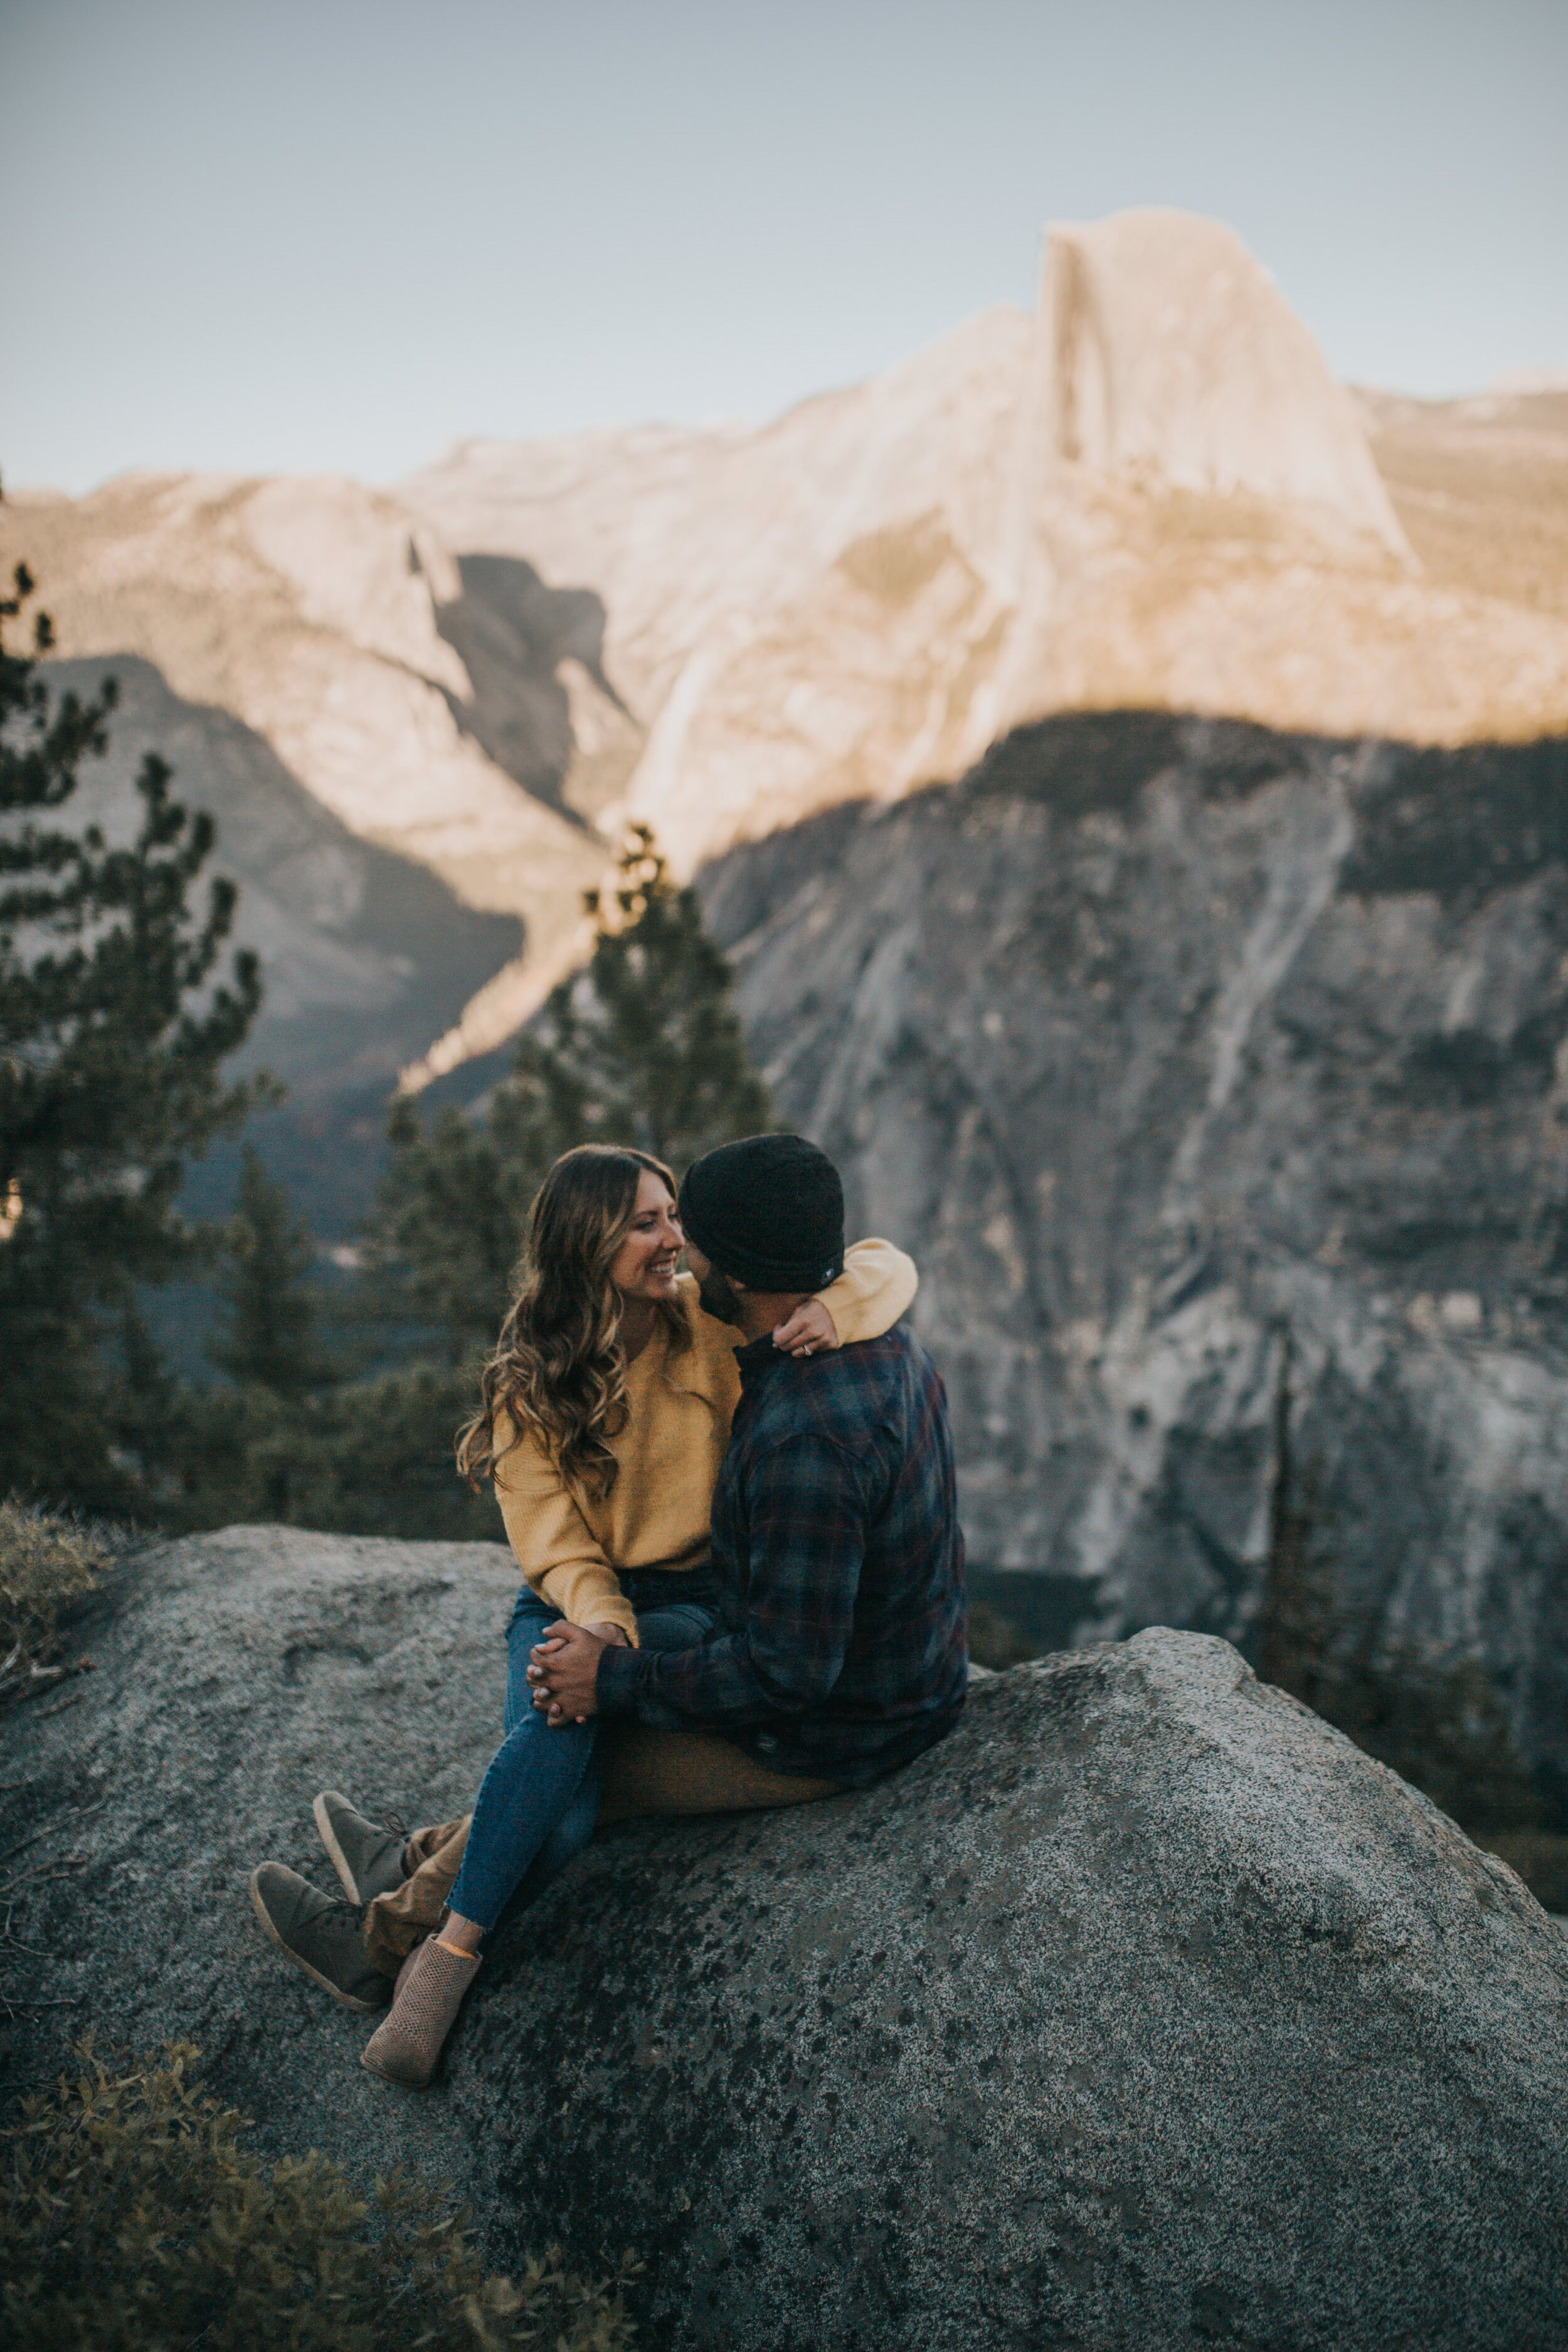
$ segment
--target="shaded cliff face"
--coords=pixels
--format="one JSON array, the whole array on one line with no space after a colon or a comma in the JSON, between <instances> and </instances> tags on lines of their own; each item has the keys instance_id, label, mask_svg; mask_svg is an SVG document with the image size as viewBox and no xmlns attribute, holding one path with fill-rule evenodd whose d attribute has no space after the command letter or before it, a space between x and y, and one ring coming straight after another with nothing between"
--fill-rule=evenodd
<instances>
[{"instance_id":1,"label":"shaded cliff face","mask_svg":"<svg viewBox=\"0 0 1568 2352\"><path fill-rule=\"evenodd\" d=\"M745 1017L786 1116L819 1139L844 1167L854 1223L909 1245L923 1271L915 1317L952 1390L973 1556L1078 1580L1086 1631L1173 1622L1244 1640L1258 1614L1286 1437L1289 1489L1352 1603L1384 1610L1388 1627L1477 1646L1498 1672L1533 1752L1568 1758L1568 743L1443 752L1279 735L1245 726L1132 713L1051 720L1015 734L966 781L884 810L853 806L729 856L703 877L710 916L739 961Z\"/></svg>"},{"instance_id":2,"label":"shaded cliff face","mask_svg":"<svg viewBox=\"0 0 1568 2352\"><path fill-rule=\"evenodd\" d=\"M410 1028L405 1056L426 1061L434 1037L455 1041L426 1077L502 1042L538 1001L532 965L552 971L584 953L581 892L602 876L605 845L559 798L562 766L593 719L601 765L629 722L594 679L601 615L590 593L544 587L527 564L462 566L390 498L346 481L128 476L76 502L51 495L7 499L0 509L0 562L28 563L64 660L153 672L176 703L214 716L206 733L181 729L179 788L195 806L217 806L229 793L225 719L297 798L308 795L333 835L433 875L442 900L500 920L490 935L504 940L433 1029Z\"/></svg>"},{"instance_id":3,"label":"shaded cliff face","mask_svg":"<svg viewBox=\"0 0 1568 2352\"><path fill-rule=\"evenodd\" d=\"M402 1066L421 1054L521 945L517 919L467 907L436 873L350 831L290 774L264 738L225 711L174 696L153 665L132 656L110 661L52 663L47 675L52 690L89 696L111 674L121 689L103 758L86 761L67 813L72 824L99 824L110 839L130 839L143 814L133 783L146 752L160 751L174 766L175 797L213 815L218 834L210 868L240 885L233 945L255 950L266 985L261 1013L233 1069L268 1068L288 1085L287 1106L258 1118L251 1131L321 1238L346 1238L369 1206L383 1155L385 1101ZM226 1205L235 1150L220 1141L194 1175L194 1201L203 1210Z\"/></svg>"}]
</instances>

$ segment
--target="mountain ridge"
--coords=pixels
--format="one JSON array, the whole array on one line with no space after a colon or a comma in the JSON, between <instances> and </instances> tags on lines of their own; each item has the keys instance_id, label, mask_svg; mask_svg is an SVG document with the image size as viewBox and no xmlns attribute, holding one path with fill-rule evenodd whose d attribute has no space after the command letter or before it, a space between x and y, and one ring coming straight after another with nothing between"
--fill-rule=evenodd
<instances>
[{"instance_id":1,"label":"mountain ridge","mask_svg":"<svg viewBox=\"0 0 1568 2352\"><path fill-rule=\"evenodd\" d=\"M649 822L679 874L844 800L883 799L966 772L994 740L1054 709L1158 707L1298 730L1451 743L1568 728L1568 428L1550 391L1442 423L1336 384L1265 271L1222 224L1149 210L1052 231L1037 311L987 310L869 383L819 394L761 427L641 427L533 444L468 443L389 493L343 481L128 477L85 499L0 505L0 537L41 576L68 656L141 654L184 699L222 707L263 735L297 780L361 836L429 866L469 906L519 916L526 943L407 1067L416 1086L503 1043L585 949L579 894L597 882L622 822ZM569 642L517 633L524 570L543 599L590 615L586 665ZM514 566L510 583L478 584L481 564Z\"/></svg>"}]
</instances>

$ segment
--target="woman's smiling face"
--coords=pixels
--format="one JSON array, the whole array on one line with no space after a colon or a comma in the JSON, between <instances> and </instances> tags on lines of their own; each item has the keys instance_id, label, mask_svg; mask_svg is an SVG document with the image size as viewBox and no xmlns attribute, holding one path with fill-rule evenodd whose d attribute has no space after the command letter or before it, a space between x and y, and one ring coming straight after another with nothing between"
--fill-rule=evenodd
<instances>
[{"instance_id":1,"label":"woman's smiling face","mask_svg":"<svg viewBox=\"0 0 1568 2352\"><path fill-rule=\"evenodd\" d=\"M684 1239L673 1199L662 1180L651 1171L644 1171L640 1178L630 1227L610 1266L610 1280L625 1300L670 1301L677 1297L676 1271Z\"/></svg>"}]
</instances>

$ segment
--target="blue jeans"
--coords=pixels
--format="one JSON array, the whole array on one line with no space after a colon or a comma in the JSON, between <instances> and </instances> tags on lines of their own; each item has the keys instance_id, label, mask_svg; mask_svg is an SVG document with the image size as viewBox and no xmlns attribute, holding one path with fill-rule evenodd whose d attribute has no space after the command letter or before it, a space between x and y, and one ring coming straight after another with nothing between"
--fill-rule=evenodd
<instances>
[{"instance_id":1,"label":"blue jeans","mask_svg":"<svg viewBox=\"0 0 1568 2352\"><path fill-rule=\"evenodd\" d=\"M524 1586L508 1627L509 1668L504 1717L506 1738L489 1766L477 1798L461 1868L449 1897L450 1911L489 1931L516 1895L521 1908L535 1899L592 1837L600 1799L597 1719L552 1728L532 1703L532 1688L525 1677L531 1650L560 1620L560 1613ZM663 1570L622 1573L622 1587L637 1612L639 1643L645 1649L681 1649L701 1642L717 1622L717 1609L708 1603L706 1580L677 1601L666 1597L687 1581Z\"/></svg>"}]
</instances>

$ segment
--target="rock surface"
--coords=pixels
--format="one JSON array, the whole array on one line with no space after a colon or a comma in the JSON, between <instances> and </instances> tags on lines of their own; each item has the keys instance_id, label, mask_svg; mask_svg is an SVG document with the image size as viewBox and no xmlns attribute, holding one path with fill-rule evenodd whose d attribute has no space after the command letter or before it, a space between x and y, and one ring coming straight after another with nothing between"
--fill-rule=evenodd
<instances>
[{"instance_id":1,"label":"rock surface","mask_svg":"<svg viewBox=\"0 0 1568 2352\"><path fill-rule=\"evenodd\" d=\"M1323 534L1375 541L1400 562L1411 552L1349 395L1334 384L1310 336L1280 299L1268 274L1226 227L1162 210L1133 210L1093 224L1053 227L1047 246L1039 327L1047 369L1045 400L1050 453L1059 462L1223 499L1240 492L1316 512Z\"/></svg>"},{"instance_id":2,"label":"rock surface","mask_svg":"<svg viewBox=\"0 0 1568 2352\"><path fill-rule=\"evenodd\" d=\"M971 1556L1059 1578L1067 1639L1177 1622L1241 1641L1253 1624L1276 1529L1284 1434L1289 1496L1350 1607L1379 1613L1390 1635L1452 1643L1488 1658L1531 1754L1568 1768L1568 749L1561 743L1443 754L1131 714L1054 721L1018 733L963 785L835 815L734 855L707 877L709 914L742 964L742 1006L782 1109L846 1170L853 1226L897 1237L922 1267L913 1318L950 1383Z\"/></svg>"},{"instance_id":3,"label":"rock surface","mask_svg":"<svg viewBox=\"0 0 1568 2352\"><path fill-rule=\"evenodd\" d=\"M962 2352L978 2345L1142 2351L1208 2341L1286 2352L1416 2345L1425 2352L1545 2352L1568 2341L1568 1943L1507 1869L1212 1638L1159 1631L988 1680L945 1745L878 1789L785 1814L616 1830L505 1937L472 1996L434 2095L391 2095L356 2065L364 2030L278 1961L245 1905L245 1871L267 1851L330 1876L309 1832L309 1797L324 1780L417 1814L458 1803L481 1764L500 1701L500 1629L514 1578L499 1547L409 1546L239 1528L156 1553L86 1630L98 1669L38 1712L10 1717L1 1838L23 1885L7 1990L73 2005L16 2015L141 2042L188 2033L274 2148L319 2145L364 2172L408 2158L459 2179L502 2263L553 2236L585 2259L605 2242L643 2251L649 2344L737 2352ZM12 2082L42 2069L11 2025Z\"/></svg>"}]
</instances>

